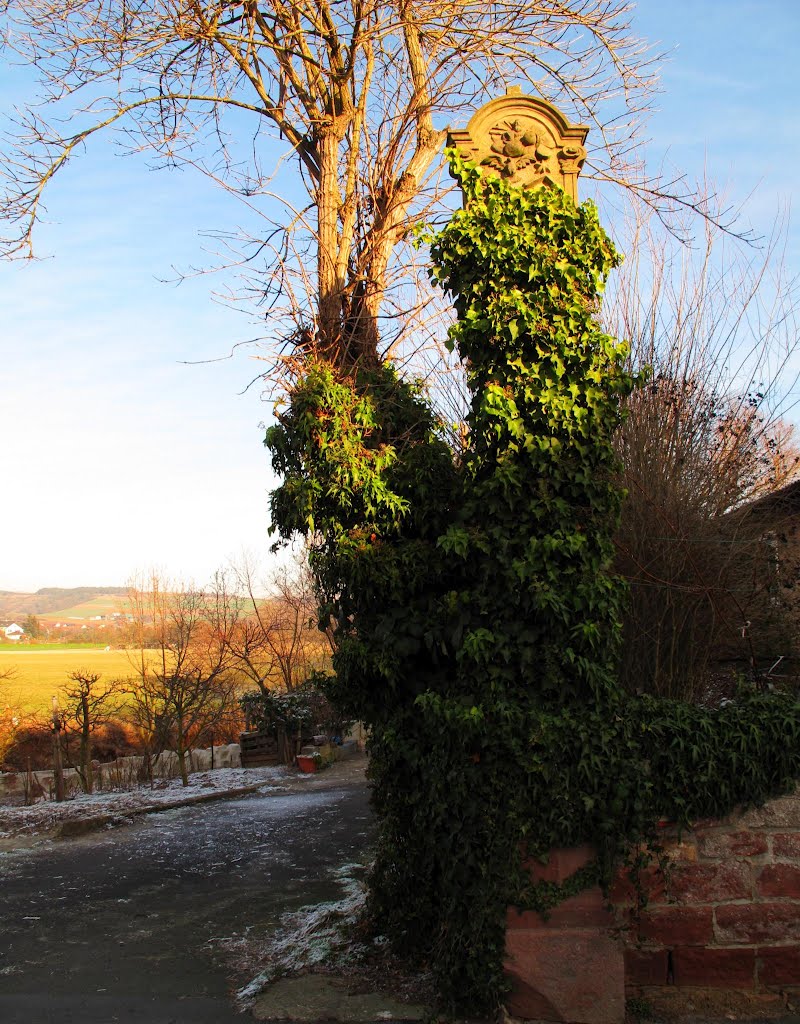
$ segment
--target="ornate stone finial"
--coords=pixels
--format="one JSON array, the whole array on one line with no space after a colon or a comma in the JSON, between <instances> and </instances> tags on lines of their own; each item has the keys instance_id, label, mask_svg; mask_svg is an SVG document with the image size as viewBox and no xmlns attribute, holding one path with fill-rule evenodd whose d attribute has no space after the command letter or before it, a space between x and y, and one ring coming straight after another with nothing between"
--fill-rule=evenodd
<instances>
[{"instance_id":1,"label":"ornate stone finial","mask_svg":"<svg viewBox=\"0 0 800 1024\"><path fill-rule=\"evenodd\" d=\"M450 131L447 145L456 146L463 155L479 164L485 171L498 175L510 184L532 188L544 185L559 185L577 202L577 178L586 157L584 144L589 128L582 125L570 125L558 109L545 100L522 94L519 86L511 86L505 96L490 101L474 113L465 129Z\"/></svg>"}]
</instances>

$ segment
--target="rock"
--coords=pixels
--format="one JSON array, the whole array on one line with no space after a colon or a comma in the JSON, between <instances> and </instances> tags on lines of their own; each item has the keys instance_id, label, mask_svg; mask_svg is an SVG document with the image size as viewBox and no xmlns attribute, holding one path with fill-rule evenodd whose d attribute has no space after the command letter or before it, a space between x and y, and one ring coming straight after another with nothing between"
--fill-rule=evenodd
<instances>
[{"instance_id":1,"label":"rock","mask_svg":"<svg viewBox=\"0 0 800 1024\"><path fill-rule=\"evenodd\" d=\"M84 835L109 826L118 823L119 819L109 814L98 814L90 817L73 819L64 821L57 826L54 833L57 838L71 838Z\"/></svg>"},{"instance_id":2,"label":"rock","mask_svg":"<svg viewBox=\"0 0 800 1024\"><path fill-rule=\"evenodd\" d=\"M258 1021L291 1021L295 1024L316 1024L320 1021L340 1022L340 1024L373 1024L377 1021L412 1022L422 1021L430 1018L430 1010L421 1006L402 1003L392 996L375 993L350 994L346 980L322 975L307 974L278 980L257 998L252 1009L252 1016Z\"/></svg>"}]
</instances>

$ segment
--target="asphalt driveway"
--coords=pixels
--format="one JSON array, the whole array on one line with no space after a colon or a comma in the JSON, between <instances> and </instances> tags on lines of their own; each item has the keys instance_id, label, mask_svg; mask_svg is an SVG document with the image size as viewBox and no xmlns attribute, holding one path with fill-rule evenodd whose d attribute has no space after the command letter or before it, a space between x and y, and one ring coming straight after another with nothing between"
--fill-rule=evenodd
<instances>
[{"instance_id":1,"label":"asphalt driveway","mask_svg":"<svg viewBox=\"0 0 800 1024\"><path fill-rule=\"evenodd\" d=\"M158 813L127 826L0 856L0 1021L7 1024L228 1024L245 1020L233 1007L231 992L246 981L225 952L226 939L271 933L284 913L315 902L338 898L342 891L334 870L363 857L371 836L371 818L362 764L343 762L317 778L298 782L286 795L254 795Z\"/></svg>"}]
</instances>

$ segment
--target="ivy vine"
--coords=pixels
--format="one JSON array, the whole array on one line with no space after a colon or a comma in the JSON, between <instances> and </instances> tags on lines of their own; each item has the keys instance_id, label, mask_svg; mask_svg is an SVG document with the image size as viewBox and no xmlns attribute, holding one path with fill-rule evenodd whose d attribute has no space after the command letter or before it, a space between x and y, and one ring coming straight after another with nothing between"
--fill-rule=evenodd
<instances>
[{"instance_id":1,"label":"ivy vine","mask_svg":"<svg viewBox=\"0 0 800 1024\"><path fill-rule=\"evenodd\" d=\"M509 904L545 910L578 887L607 882L620 858L635 864L663 816L684 825L697 816L719 815L785 790L800 773L800 711L793 697L746 694L718 711L622 694L617 678L623 584L611 573L612 539L621 506L612 441L623 399L637 383L625 370L626 346L603 332L595 320L606 277L620 260L589 202L577 207L561 189L520 190L488 176L453 152L448 154L468 200L441 232L428 235L435 279L452 297L458 317L449 337L464 363L472 396L467 451L455 459L419 384L402 379L390 365L360 369L345 378L328 364L310 359L266 441L282 483L272 496L273 529L285 540L299 532L309 538L322 627L332 630L337 646L327 693L345 716L361 719L369 729L373 799L380 827L369 907L398 950L432 965L446 1006L475 1013L502 1001L506 911ZM530 882L524 859L587 841L597 849L597 860L561 888Z\"/></svg>"}]
</instances>

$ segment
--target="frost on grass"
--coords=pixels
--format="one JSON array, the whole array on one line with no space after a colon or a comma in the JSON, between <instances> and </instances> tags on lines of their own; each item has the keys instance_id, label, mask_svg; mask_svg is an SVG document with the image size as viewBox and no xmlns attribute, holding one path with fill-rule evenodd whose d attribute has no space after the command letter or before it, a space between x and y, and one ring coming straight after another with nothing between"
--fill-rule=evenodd
<instances>
[{"instance_id":1,"label":"frost on grass","mask_svg":"<svg viewBox=\"0 0 800 1024\"><path fill-rule=\"evenodd\" d=\"M366 954L368 947L354 939L355 926L364 915L366 892L360 877L365 869L360 864L345 864L333 873L344 891L340 900L307 907L283 916L280 927L256 952L262 968L254 979L238 991L237 1000L244 1009L268 986L286 975L302 973L324 965L329 968L342 967ZM244 936L223 941L221 945L230 952L245 953L249 937Z\"/></svg>"}]
</instances>

